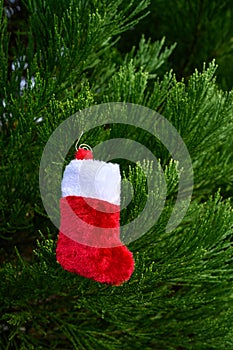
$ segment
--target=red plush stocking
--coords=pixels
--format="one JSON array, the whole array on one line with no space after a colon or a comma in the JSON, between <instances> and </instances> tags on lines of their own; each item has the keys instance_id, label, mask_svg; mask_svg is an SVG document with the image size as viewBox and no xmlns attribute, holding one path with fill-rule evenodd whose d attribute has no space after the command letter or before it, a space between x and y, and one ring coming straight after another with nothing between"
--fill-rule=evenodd
<instances>
[{"instance_id":1,"label":"red plush stocking","mask_svg":"<svg viewBox=\"0 0 233 350\"><path fill-rule=\"evenodd\" d=\"M60 201L61 219L58 239L56 253L58 261L65 270L72 272L99 282L115 285L119 285L128 280L133 272L134 268L134 262L132 253L120 242L120 184L121 178L118 164L108 163L101 161L93 160L92 152L80 147L76 153L76 159L70 162L66 168L63 176L62 185L62 197Z\"/></svg>"}]
</instances>

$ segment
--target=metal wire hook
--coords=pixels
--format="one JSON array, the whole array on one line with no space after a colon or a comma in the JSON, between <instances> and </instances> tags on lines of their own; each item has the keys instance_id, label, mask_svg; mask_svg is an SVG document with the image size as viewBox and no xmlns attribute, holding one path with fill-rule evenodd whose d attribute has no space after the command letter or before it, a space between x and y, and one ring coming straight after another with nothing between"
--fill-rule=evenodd
<instances>
[{"instance_id":1,"label":"metal wire hook","mask_svg":"<svg viewBox=\"0 0 233 350\"><path fill-rule=\"evenodd\" d=\"M84 144L82 144L78 147L80 148L91 151L92 153L92 149L89 145L82 143Z\"/></svg>"},{"instance_id":2,"label":"metal wire hook","mask_svg":"<svg viewBox=\"0 0 233 350\"><path fill-rule=\"evenodd\" d=\"M83 131L81 131L81 133L78 139L75 144L75 150L78 151L78 148L82 148L86 150L92 151L92 148L88 145L84 143L79 145L78 147L78 145L80 141L83 134Z\"/></svg>"},{"instance_id":3,"label":"metal wire hook","mask_svg":"<svg viewBox=\"0 0 233 350\"><path fill-rule=\"evenodd\" d=\"M83 130L82 130L80 135L78 139L75 144L75 149L77 152L78 148L78 144L80 141L83 134Z\"/></svg>"}]
</instances>

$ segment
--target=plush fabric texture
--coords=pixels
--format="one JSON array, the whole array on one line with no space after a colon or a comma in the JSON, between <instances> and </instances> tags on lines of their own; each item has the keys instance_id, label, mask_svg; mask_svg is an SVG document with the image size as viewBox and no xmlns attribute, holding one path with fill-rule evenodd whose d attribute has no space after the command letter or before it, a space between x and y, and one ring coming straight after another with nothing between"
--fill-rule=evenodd
<instances>
[{"instance_id":1,"label":"plush fabric texture","mask_svg":"<svg viewBox=\"0 0 233 350\"><path fill-rule=\"evenodd\" d=\"M134 261L132 253L124 246L120 240L120 184L121 180L119 166L118 164L106 163L102 161L92 160L92 154L87 150L79 149L74 157L78 158L69 163L64 172L62 183L62 197L60 200L60 211L61 215L60 228L56 251L57 260L65 270L102 283L107 283L113 285L119 285L128 280L134 271Z\"/></svg>"},{"instance_id":2,"label":"plush fabric texture","mask_svg":"<svg viewBox=\"0 0 233 350\"><path fill-rule=\"evenodd\" d=\"M78 274L84 277L92 279L98 282L105 283L118 286L129 279L134 269L133 256L132 254L125 246L109 248L97 248L84 245L74 241L60 232L59 234L57 250L57 260L65 270Z\"/></svg>"},{"instance_id":3,"label":"plush fabric texture","mask_svg":"<svg viewBox=\"0 0 233 350\"><path fill-rule=\"evenodd\" d=\"M103 161L93 160L79 160L75 159L70 162L66 167L63 175L62 184L62 197L73 195L85 197L90 198L94 198L107 201L114 204L120 205L120 191L121 177L120 175L119 164L107 163Z\"/></svg>"},{"instance_id":4,"label":"plush fabric texture","mask_svg":"<svg viewBox=\"0 0 233 350\"><path fill-rule=\"evenodd\" d=\"M75 155L75 159L81 159L79 160L87 159L85 160L89 159L93 159L93 154L91 150L83 149L84 148L80 148L76 151Z\"/></svg>"},{"instance_id":5,"label":"plush fabric texture","mask_svg":"<svg viewBox=\"0 0 233 350\"><path fill-rule=\"evenodd\" d=\"M119 236L120 207L110 203L96 199L73 196L60 198L60 210L61 214L60 231L68 237L77 242L94 247L108 247L108 248L122 245Z\"/></svg>"},{"instance_id":6,"label":"plush fabric texture","mask_svg":"<svg viewBox=\"0 0 233 350\"><path fill-rule=\"evenodd\" d=\"M106 283L114 285L119 285L128 280L134 269L134 262L132 253L122 244L119 237L120 233L119 226L119 211L110 214L96 210L99 206L109 206L109 203L99 201L92 199L92 207L90 208L83 198L72 196L70 197L62 198L60 202L61 208L61 223L56 252L58 261L64 269L70 272L76 273L84 277L91 278L98 282ZM78 225L71 217L74 213L84 225ZM91 245L80 243L80 241L90 243ZM84 229L86 222L90 227ZM99 247L102 245L107 247ZM100 227L95 226L96 224Z\"/></svg>"}]
</instances>

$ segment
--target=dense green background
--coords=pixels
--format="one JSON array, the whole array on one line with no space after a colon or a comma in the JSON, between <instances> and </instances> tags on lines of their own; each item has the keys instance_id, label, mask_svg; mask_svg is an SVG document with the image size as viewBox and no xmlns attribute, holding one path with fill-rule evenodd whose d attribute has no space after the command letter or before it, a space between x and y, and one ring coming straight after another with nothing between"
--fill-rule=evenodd
<instances>
[{"instance_id":1,"label":"dense green background","mask_svg":"<svg viewBox=\"0 0 233 350\"><path fill-rule=\"evenodd\" d=\"M37 349L133 349L186 350L233 349L233 290L232 201L233 97L232 88L233 74L232 17L233 5L231 1L160 1L92 0L42 0L6 1L0 0L0 177L0 214L0 349ZM141 130L119 125L105 125L82 136L82 140L94 146L103 141L116 137L130 138L142 143L156 155L164 171L167 184L167 195L165 207L157 223L142 237L128 246L135 256L135 271L131 279L120 287L103 285L66 272L56 262L55 251L58 232L45 213L40 196L38 178L39 165L44 146L52 133L60 123L74 113L95 104L120 101L143 105L161 113L176 127L186 144L193 162L194 186L192 201L187 214L181 224L171 234L164 231L176 199L180 172L175 161L160 142ZM129 206L121 213L121 223L130 222L141 210L147 198L147 187L140 167L118 159L125 175L133 184L136 193ZM64 161L68 162L73 156L72 148Z\"/></svg>"},{"instance_id":2,"label":"dense green background","mask_svg":"<svg viewBox=\"0 0 233 350\"><path fill-rule=\"evenodd\" d=\"M232 20L233 12L233 5L232 1L206 1L201 0L193 1L179 0L171 1L155 0L149 5L150 14L145 18L135 27L123 34L120 47L123 51L130 50L132 44L137 46L142 33L148 38L150 37L153 41L165 36L168 44L178 43L174 51L169 60L169 65L176 73L179 79L185 78L186 79L192 74L195 68L201 70L204 62L211 62L214 58L219 66L217 73L217 80L221 87L225 89L232 89L233 73L232 57L233 51L233 41L232 37L233 29L233 24Z\"/></svg>"}]
</instances>

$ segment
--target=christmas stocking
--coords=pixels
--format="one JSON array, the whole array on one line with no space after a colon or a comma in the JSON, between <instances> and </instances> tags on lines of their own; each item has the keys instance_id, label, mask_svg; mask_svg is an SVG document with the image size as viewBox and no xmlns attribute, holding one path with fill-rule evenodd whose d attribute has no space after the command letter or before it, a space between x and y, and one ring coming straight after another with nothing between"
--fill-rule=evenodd
<instances>
[{"instance_id":1,"label":"christmas stocking","mask_svg":"<svg viewBox=\"0 0 233 350\"><path fill-rule=\"evenodd\" d=\"M65 270L72 272L99 282L115 285L119 285L128 280L133 272L134 268L134 262L132 253L124 246L120 240L120 184L121 180L119 166L118 164L108 163L102 161L94 160L91 151L83 148L79 148L75 156L76 159L71 161L65 169L62 182L62 197L60 201L60 211L61 215L60 228L56 251L57 260Z\"/></svg>"}]
</instances>

